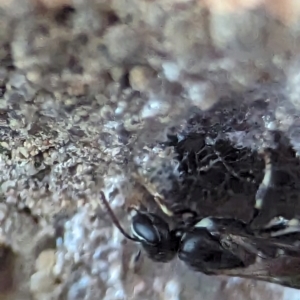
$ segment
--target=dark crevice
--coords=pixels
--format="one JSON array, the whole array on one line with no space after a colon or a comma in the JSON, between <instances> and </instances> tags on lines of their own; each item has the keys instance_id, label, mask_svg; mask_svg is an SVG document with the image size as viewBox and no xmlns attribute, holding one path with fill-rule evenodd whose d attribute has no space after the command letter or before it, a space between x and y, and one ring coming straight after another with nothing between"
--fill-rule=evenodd
<instances>
[{"instance_id":1,"label":"dark crevice","mask_svg":"<svg viewBox=\"0 0 300 300\"><path fill-rule=\"evenodd\" d=\"M187 128L183 133L170 135L164 146L174 146L179 164L180 178L180 184L175 179L173 190L161 188L165 203L170 210L190 208L196 211L200 217L213 216L236 218L247 223L253 218L256 193L263 179L265 170L265 162L262 154L258 153L252 145L254 141L247 146L236 145L227 138L227 134L237 131L249 132L249 128L253 125L246 117L247 107L243 115L243 110L239 107L240 117L232 113L233 109L225 108L210 112L210 118L204 114L196 114L189 120ZM272 173L273 183L268 187L263 206L257 222L265 223L278 214L290 219L300 213L300 196L295 196L300 194L300 162L288 140L279 132L273 132L272 149L267 149L272 155ZM161 176L157 172L154 182ZM283 198L285 206L281 204Z\"/></svg>"}]
</instances>

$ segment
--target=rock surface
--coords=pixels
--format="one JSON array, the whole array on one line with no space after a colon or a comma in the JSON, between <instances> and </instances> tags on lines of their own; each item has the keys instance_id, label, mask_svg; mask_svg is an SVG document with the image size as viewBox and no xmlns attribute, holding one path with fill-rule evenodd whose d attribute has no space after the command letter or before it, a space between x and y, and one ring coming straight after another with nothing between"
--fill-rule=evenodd
<instances>
[{"instance_id":1,"label":"rock surface","mask_svg":"<svg viewBox=\"0 0 300 300\"><path fill-rule=\"evenodd\" d=\"M297 291L266 283L247 280L209 277L191 272L178 260L166 265L154 264L145 258L137 268L131 268L129 262L136 251L136 246L126 242L99 205L99 190L103 190L124 226L128 225L124 207L132 203L142 202L151 207L153 200L150 194L158 191L166 195L166 203L172 206L183 201L168 196L176 183L180 184L180 174L173 146L162 145L172 136L179 136L179 144L189 133L206 134L205 143L210 144L219 133L236 147L245 147L249 152L276 146L275 133L279 133L285 140L283 165L296 165L300 147L299 108L299 88L300 8L298 1L224 0L164 0L160 1L134 0L52 0L0 0L0 254L0 299L87 299L119 300L124 299L268 299L297 299ZM196 204L198 211L204 214L231 215L236 206L230 202L220 205L217 212L204 202L195 202L193 197L200 191L193 187L185 203ZM278 212L290 215L291 209L281 212L282 204L265 211L263 222ZM247 220L248 201L241 209L240 218ZM260 178L261 168L257 162L256 175ZM187 143L191 153L195 144ZM288 158L292 151L292 163Z\"/></svg>"}]
</instances>

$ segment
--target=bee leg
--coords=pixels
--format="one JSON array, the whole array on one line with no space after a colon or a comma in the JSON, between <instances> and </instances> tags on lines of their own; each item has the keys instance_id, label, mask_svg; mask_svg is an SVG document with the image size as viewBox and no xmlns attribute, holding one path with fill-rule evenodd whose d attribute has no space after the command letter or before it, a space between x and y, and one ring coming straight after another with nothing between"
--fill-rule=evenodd
<instances>
[{"instance_id":1,"label":"bee leg","mask_svg":"<svg viewBox=\"0 0 300 300\"><path fill-rule=\"evenodd\" d=\"M162 201L163 197L157 194L154 197L154 199L157 204L164 214L170 217L174 215L173 213Z\"/></svg>"},{"instance_id":2,"label":"bee leg","mask_svg":"<svg viewBox=\"0 0 300 300\"><path fill-rule=\"evenodd\" d=\"M269 223L262 228L262 231L266 230L269 232L269 236L274 237L276 237L293 233L300 232L300 220L295 218L288 220L282 217L283 216L279 216L274 218L269 222Z\"/></svg>"},{"instance_id":3,"label":"bee leg","mask_svg":"<svg viewBox=\"0 0 300 300\"><path fill-rule=\"evenodd\" d=\"M272 166L271 157L270 153L264 153L265 167L265 172L264 177L256 193L255 200L255 209L257 213L258 214L261 210L263 206L264 199L268 189L271 186L272 182Z\"/></svg>"},{"instance_id":4,"label":"bee leg","mask_svg":"<svg viewBox=\"0 0 300 300\"><path fill-rule=\"evenodd\" d=\"M286 227L289 221L281 216L279 216L270 220L263 228L264 229L268 229L272 230L272 229L276 230L276 228L279 229Z\"/></svg>"},{"instance_id":5,"label":"bee leg","mask_svg":"<svg viewBox=\"0 0 300 300\"><path fill-rule=\"evenodd\" d=\"M300 232L300 222L298 219L294 218L286 222L285 226L286 228L280 230L274 231L276 232L271 232L271 237L276 237L289 234L294 233Z\"/></svg>"},{"instance_id":6,"label":"bee leg","mask_svg":"<svg viewBox=\"0 0 300 300\"><path fill-rule=\"evenodd\" d=\"M157 193L156 187L147 180L141 178L139 175L133 174L133 177L153 196L154 200L163 213L168 216L173 216L173 212L169 209L168 208L163 202L164 197L158 192Z\"/></svg>"},{"instance_id":7,"label":"bee leg","mask_svg":"<svg viewBox=\"0 0 300 300\"><path fill-rule=\"evenodd\" d=\"M129 261L129 269L134 270L136 272L138 271L142 262L142 259L141 250L136 251L138 252L132 254Z\"/></svg>"}]
</instances>

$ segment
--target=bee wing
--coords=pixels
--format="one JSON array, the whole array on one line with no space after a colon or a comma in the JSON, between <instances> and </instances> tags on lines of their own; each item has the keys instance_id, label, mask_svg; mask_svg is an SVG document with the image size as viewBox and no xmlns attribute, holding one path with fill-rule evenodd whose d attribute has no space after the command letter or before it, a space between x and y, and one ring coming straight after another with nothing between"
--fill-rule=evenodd
<instances>
[{"instance_id":1,"label":"bee wing","mask_svg":"<svg viewBox=\"0 0 300 300\"><path fill-rule=\"evenodd\" d=\"M288 254L290 256L300 257L300 247L286 242L281 242L278 240L270 238L253 236L250 236L242 234L237 235L228 233L229 234L221 234L220 239L222 244L225 241L230 242L242 248L248 252L256 255L262 258L266 258L277 257L284 254Z\"/></svg>"},{"instance_id":2,"label":"bee wing","mask_svg":"<svg viewBox=\"0 0 300 300\"><path fill-rule=\"evenodd\" d=\"M261 280L275 283L294 288L300 289L300 276L299 272L300 266L300 257L296 257L282 256L282 257L270 259L259 259L253 264L245 268L240 268L220 270L218 271L218 275L239 277L258 280Z\"/></svg>"},{"instance_id":3,"label":"bee wing","mask_svg":"<svg viewBox=\"0 0 300 300\"><path fill-rule=\"evenodd\" d=\"M243 237L235 235L229 234L221 234L220 237L220 243L222 247L236 256L240 258L240 260L245 264L243 265L247 266L255 262L255 260L258 254L258 250L250 243L244 240Z\"/></svg>"},{"instance_id":4,"label":"bee wing","mask_svg":"<svg viewBox=\"0 0 300 300\"><path fill-rule=\"evenodd\" d=\"M249 236L244 236L228 234L222 234L220 237L220 241L221 245L242 259L245 263L245 267L241 268L227 269L218 271L218 275L233 276L262 280L300 289L300 251L299 247L265 238Z\"/></svg>"}]
</instances>

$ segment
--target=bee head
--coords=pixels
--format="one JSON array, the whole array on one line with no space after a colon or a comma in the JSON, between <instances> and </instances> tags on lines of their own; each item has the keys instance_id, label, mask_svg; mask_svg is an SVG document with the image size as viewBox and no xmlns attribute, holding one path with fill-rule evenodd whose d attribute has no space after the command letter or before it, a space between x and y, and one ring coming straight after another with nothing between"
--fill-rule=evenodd
<instances>
[{"instance_id":1,"label":"bee head","mask_svg":"<svg viewBox=\"0 0 300 300\"><path fill-rule=\"evenodd\" d=\"M132 214L132 221L131 228L134 238L138 240L141 244L146 253L149 258L155 261L165 262L169 261L174 258L177 252L179 244L179 240L176 235L171 232L169 228L168 223L156 214L134 210Z\"/></svg>"}]
</instances>

